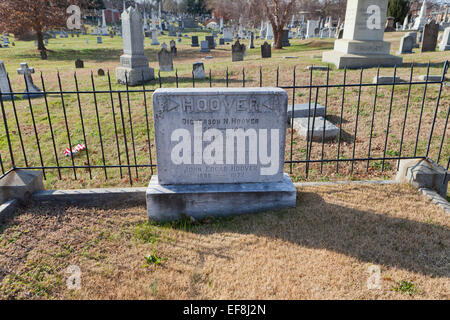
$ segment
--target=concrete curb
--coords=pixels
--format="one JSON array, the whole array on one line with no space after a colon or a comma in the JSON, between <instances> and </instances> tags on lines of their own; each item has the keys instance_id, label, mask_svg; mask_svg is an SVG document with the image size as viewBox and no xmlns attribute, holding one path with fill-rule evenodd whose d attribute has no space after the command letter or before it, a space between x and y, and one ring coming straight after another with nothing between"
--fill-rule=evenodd
<instances>
[{"instance_id":1,"label":"concrete curb","mask_svg":"<svg viewBox=\"0 0 450 320\"><path fill-rule=\"evenodd\" d=\"M447 214L450 214L450 204L448 201L435 191L429 188L420 188L419 191L423 194L431 199L433 203L437 204L438 206L442 207Z\"/></svg>"},{"instance_id":2,"label":"concrete curb","mask_svg":"<svg viewBox=\"0 0 450 320\"><path fill-rule=\"evenodd\" d=\"M305 187L318 186L341 185L359 185L370 184L387 185L394 184L398 184L400 183L394 180L363 180L361 181L341 181L319 182L310 182L298 183L294 183L294 186L297 188Z\"/></svg>"},{"instance_id":3,"label":"concrete curb","mask_svg":"<svg viewBox=\"0 0 450 320\"><path fill-rule=\"evenodd\" d=\"M145 204L146 202L146 187L140 188L112 188L90 189L59 190L51 190L35 192L32 196L32 200L40 202L54 202L75 204L82 205L116 204L130 203Z\"/></svg>"},{"instance_id":4,"label":"concrete curb","mask_svg":"<svg viewBox=\"0 0 450 320\"><path fill-rule=\"evenodd\" d=\"M0 204L0 225L3 224L10 219L11 219L14 214L16 209L19 202L17 199L12 199L7 201L2 204Z\"/></svg>"}]
</instances>

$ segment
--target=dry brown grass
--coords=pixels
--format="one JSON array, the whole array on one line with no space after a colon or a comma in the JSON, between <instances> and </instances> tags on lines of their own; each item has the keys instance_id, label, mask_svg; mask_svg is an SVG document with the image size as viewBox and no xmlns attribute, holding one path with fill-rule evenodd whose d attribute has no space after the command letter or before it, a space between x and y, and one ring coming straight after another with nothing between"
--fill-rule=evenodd
<instances>
[{"instance_id":1,"label":"dry brown grass","mask_svg":"<svg viewBox=\"0 0 450 320\"><path fill-rule=\"evenodd\" d=\"M408 185L332 185L319 187L307 187L299 190L296 209L208 221L199 224L147 225L145 207L85 208L46 206L39 205L20 209L19 214L0 231L0 297L4 299L274 299L450 299L450 221L445 212ZM81 291L67 290L65 283L68 276L65 272L68 265L78 265L82 272ZM372 264L381 267L382 290L368 290L366 283L369 276L368 269ZM415 290L405 293L392 290L401 280L414 284ZM154 252L164 260L158 265L146 265L145 256Z\"/></svg>"}]
</instances>

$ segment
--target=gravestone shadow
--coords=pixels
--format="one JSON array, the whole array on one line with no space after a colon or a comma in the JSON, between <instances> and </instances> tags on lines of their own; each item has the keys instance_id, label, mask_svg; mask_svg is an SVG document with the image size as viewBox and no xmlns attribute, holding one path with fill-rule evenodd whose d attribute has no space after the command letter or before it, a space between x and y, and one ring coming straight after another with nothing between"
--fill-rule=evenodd
<instances>
[{"instance_id":1,"label":"gravestone shadow","mask_svg":"<svg viewBox=\"0 0 450 320\"><path fill-rule=\"evenodd\" d=\"M196 228L192 232L203 234L220 233L250 234L262 237L278 239L296 244L303 247L329 250L343 254L371 264L388 266L402 269L433 277L450 277L450 229L441 226L365 211L328 203L316 193L304 193L298 192L297 209L291 209L272 213L219 219L212 229L207 225ZM308 203L314 203L314 210L310 207L304 207L306 198ZM281 222L284 228L279 228Z\"/></svg>"}]
</instances>

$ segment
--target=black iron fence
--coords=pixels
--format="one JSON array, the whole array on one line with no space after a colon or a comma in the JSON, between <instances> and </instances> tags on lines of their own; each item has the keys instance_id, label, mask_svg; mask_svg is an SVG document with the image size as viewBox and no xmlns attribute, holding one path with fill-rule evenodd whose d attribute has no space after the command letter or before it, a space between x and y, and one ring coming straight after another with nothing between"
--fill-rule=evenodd
<instances>
[{"instance_id":1,"label":"black iron fence","mask_svg":"<svg viewBox=\"0 0 450 320\"><path fill-rule=\"evenodd\" d=\"M275 86L286 90L290 97L288 109L293 110L295 104L301 102L309 105L308 126L315 126L317 106L321 103L325 109L325 118L335 124L339 131L336 139L325 141L325 124L320 142L313 141L313 135L301 138L296 131L292 120L288 126L285 165L288 172L297 180L311 179L325 180L343 176L358 178L390 174L396 170L399 159L427 159L448 169L450 161L450 151L447 139L447 128L450 109L450 99L445 78L448 67L448 61L443 64L439 78L430 78L430 63L426 67L426 80L413 81L414 64L408 70L408 80L397 81L398 67L394 68L393 75L394 82L389 83L362 81L368 69L335 71L328 68L321 71L310 70L300 73L294 67L290 84L286 85L287 73L278 68L269 74L275 83L267 83L263 78L263 68L250 74L244 69L239 73L226 70L222 76L209 74L203 81L193 76L181 78L176 71L174 76L163 78L160 73L155 81L138 87L120 86L112 82L109 72L98 88L93 72L80 82L75 73L71 79L64 78L66 84L71 83L72 90L64 90L59 72L48 89L42 73L36 83L42 90L41 94L32 92L25 80L25 92L0 92L1 118L0 165L2 178L13 170L20 169L42 170L45 179L49 179L53 185L58 181L77 180L112 181L112 184L146 182L156 171L151 95L158 87L203 86ZM72 151L77 144L85 145L86 149L76 154L70 152L64 155L66 148ZM332 76L343 81L331 83ZM376 71L377 80L380 76L379 67ZM348 76L351 71L355 81Z\"/></svg>"}]
</instances>

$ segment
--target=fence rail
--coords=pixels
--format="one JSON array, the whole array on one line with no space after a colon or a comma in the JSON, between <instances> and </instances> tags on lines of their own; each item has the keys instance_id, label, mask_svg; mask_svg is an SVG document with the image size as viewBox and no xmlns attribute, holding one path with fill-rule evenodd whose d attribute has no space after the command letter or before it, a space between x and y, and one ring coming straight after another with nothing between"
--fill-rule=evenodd
<instances>
[{"instance_id":1,"label":"fence rail","mask_svg":"<svg viewBox=\"0 0 450 320\"><path fill-rule=\"evenodd\" d=\"M173 81L166 82L159 72L156 80L138 87L120 87L111 81L109 70L105 81L96 82L92 71L88 78L80 82L77 73L73 75L74 90L63 90L60 72L49 88L41 72L39 79L42 92L38 93L31 92L25 77L25 92L0 92L1 120L0 162L1 172L0 179L15 169L42 170L44 178L52 181L68 179L89 180L124 178L131 184L156 172L151 95L158 87L187 85L212 87L217 85L266 86L261 68L254 75L243 69L240 78L227 68L223 77L213 77L211 69L206 80L195 79L193 72L191 77L179 77L177 70ZM322 179L326 177L340 175L353 176L378 175L395 170L400 159L427 159L439 164L448 170L450 162L447 128L450 110L450 99L445 78L448 68L447 60L443 65L440 80L429 81L430 64L427 65L427 76L424 81L413 81L414 65L409 68L409 80L389 83L368 83L363 81L366 69L359 70L355 81L348 81L348 69L343 71L342 83L331 83L329 67L314 79L314 69L300 73L293 67L291 84L282 86L280 68L276 69L274 86L284 89L290 96L288 109L293 111L296 103L301 102L309 105L308 127L315 125L318 104L323 104L325 111L324 118L335 123L340 132L335 140L325 141L325 122L323 128L321 142L314 141L312 134L302 139L295 130L293 120L288 126L285 165L290 174L300 179ZM63 151L68 147L70 151L79 143L85 144L86 148L83 154L64 156ZM308 78L308 84L298 84L297 80L306 74ZM397 77L399 68L394 67L393 80ZM376 71L376 78L380 77L380 67ZM7 80L11 88L9 76Z\"/></svg>"}]
</instances>

